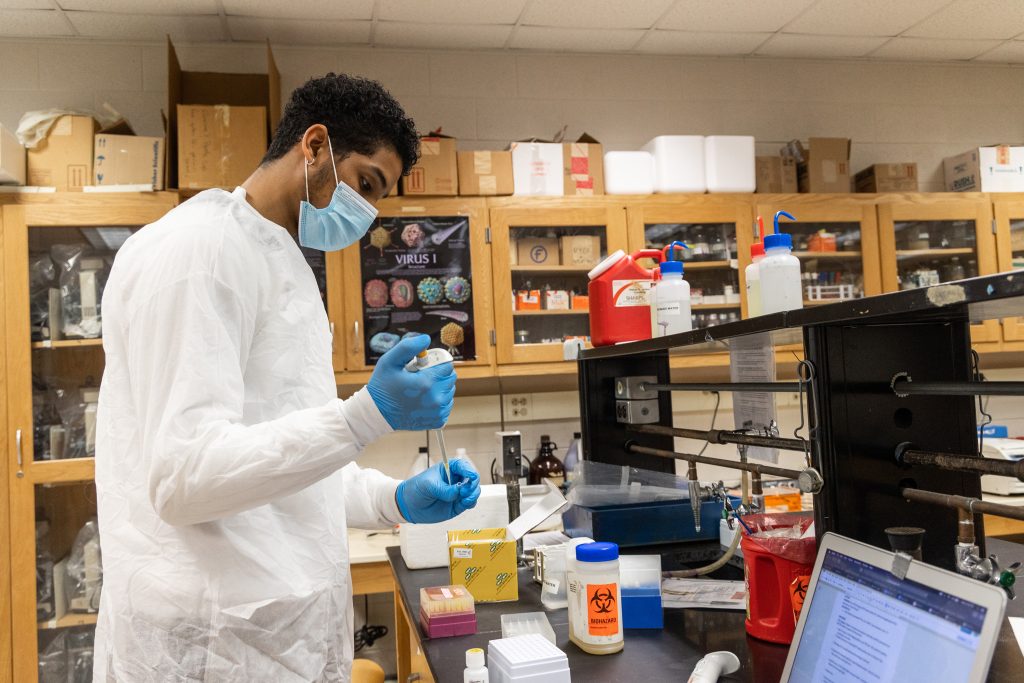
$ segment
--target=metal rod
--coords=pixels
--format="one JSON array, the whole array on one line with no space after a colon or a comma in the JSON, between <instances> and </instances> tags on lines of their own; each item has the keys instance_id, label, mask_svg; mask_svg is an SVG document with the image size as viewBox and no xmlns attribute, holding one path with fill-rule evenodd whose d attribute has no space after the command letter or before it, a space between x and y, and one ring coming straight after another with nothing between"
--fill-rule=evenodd
<instances>
[{"instance_id":1,"label":"metal rod","mask_svg":"<svg viewBox=\"0 0 1024 683\"><path fill-rule=\"evenodd\" d=\"M1024 481L1024 460L1014 462L1010 461L968 456L958 454L912 450L905 450L899 457L905 464L932 466L944 469L995 475L1013 477Z\"/></svg>"},{"instance_id":2,"label":"metal rod","mask_svg":"<svg viewBox=\"0 0 1024 683\"><path fill-rule=\"evenodd\" d=\"M731 444L751 446L757 446L804 452L805 446L802 440L777 437L768 437L751 434L741 434L724 430L700 430L679 428L656 425L631 425L627 429L637 432L694 439L717 444Z\"/></svg>"},{"instance_id":3,"label":"metal rod","mask_svg":"<svg viewBox=\"0 0 1024 683\"><path fill-rule=\"evenodd\" d=\"M951 396L958 395L965 396L996 395L1024 395L1024 382L1016 381L951 382L916 382L902 377L893 381L892 386L894 392L901 396L928 395Z\"/></svg>"},{"instance_id":4,"label":"metal rod","mask_svg":"<svg viewBox=\"0 0 1024 683\"><path fill-rule=\"evenodd\" d=\"M640 387L641 390L665 391L688 391L711 392L717 391L730 392L742 392L747 391L784 393L800 391L800 382L753 383L749 382L725 383L678 383L656 384L643 382Z\"/></svg>"},{"instance_id":5,"label":"metal rod","mask_svg":"<svg viewBox=\"0 0 1024 683\"><path fill-rule=\"evenodd\" d=\"M932 504L954 509L965 510L971 513L984 513L1024 521L1024 507L993 503L974 498L940 493L907 487L900 490L903 497L910 501Z\"/></svg>"},{"instance_id":6,"label":"metal rod","mask_svg":"<svg viewBox=\"0 0 1024 683\"><path fill-rule=\"evenodd\" d=\"M788 469L760 463L746 462L746 463L718 458L652 448L635 444L629 444L627 448L631 452L692 462L712 465L793 479L798 478L801 472L797 470Z\"/></svg>"}]
</instances>

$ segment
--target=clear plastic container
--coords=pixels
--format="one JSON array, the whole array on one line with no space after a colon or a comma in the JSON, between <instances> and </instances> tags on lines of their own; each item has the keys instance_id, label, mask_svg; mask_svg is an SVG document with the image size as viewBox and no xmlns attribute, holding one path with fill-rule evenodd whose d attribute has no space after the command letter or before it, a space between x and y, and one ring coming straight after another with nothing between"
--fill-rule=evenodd
<instances>
[{"instance_id":1,"label":"clear plastic container","mask_svg":"<svg viewBox=\"0 0 1024 683\"><path fill-rule=\"evenodd\" d=\"M570 639L584 652L597 655L612 654L623 650L622 606L619 585L619 565L618 546L613 543L590 543L576 546L576 560L568 575Z\"/></svg>"},{"instance_id":2,"label":"clear plastic container","mask_svg":"<svg viewBox=\"0 0 1024 683\"><path fill-rule=\"evenodd\" d=\"M542 612L533 612L529 613L514 613L501 615L502 638L506 638L535 633L543 636L553 644L557 644L555 634L546 615Z\"/></svg>"},{"instance_id":3,"label":"clear plastic container","mask_svg":"<svg viewBox=\"0 0 1024 683\"><path fill-rule=\"evenodd\" d=\"M545 609L560 609L568 606L567 595L566 568L566 561L567 545L538 548L537 552L542 555L543 571L543 578L541 592L541 601Z\"/></svg>"}]
</instances>

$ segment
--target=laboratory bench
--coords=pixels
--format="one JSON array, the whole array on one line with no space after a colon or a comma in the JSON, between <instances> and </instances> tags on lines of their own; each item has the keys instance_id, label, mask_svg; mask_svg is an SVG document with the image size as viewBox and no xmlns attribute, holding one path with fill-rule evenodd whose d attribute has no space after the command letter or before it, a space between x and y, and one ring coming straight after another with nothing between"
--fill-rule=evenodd
<instances>
[{"instance_id":1,"label":"laboratory bench","mask_svg":"<svg viewBox=\"0 0 1024 683\"><path fill-rule=\"evenodd\" d=\"M399 545L399 535L390 530L374 531L348 529L348 539L349 561L352 580L353 595L358 595L393 592L394 587L386 553L387 548Z\"/></svg>"},{"instance_id":2,"label":"laboratory bench","mask_svg":"<svg viewBox=\"0 0 1024 683\"><path fill-rule=\"evenodd\" d=\"M501 614L544 611L556 635L556 645L567 654L572 680L591 683L630 681L685 681L698 661L709 652L727 650L734 652L743 664L738 672L720 680L757 683L776 683L781 676L789 648L748 637L744 630L744 612L706 609L665 609L664 629L625 629L625 650L615 655L596 656L584 653L569 641L567 609L545 611L540 602L540 586L532 581L532 571L523 567L519 571L519 600L515 602L476 604L477 630L476 635L429 639L415 618L405 623L415 650L419 649L429 672L420 671L420 681L429 680L428 674L438 683L461 683L465 666L465 650L476 647L487 649L488 641L501 637ZM387 553L396 588L396 614L418 615L420 588L450 584L448 568L409 570L398 548L388 548ZM1008 621L1004 620L988 679L992 683L1024 679L1024 655L1013 634ZM988 548L1007 563L1024 560L1024 546L997 539L988 539ZM1009 602L1007 616L1024 617L1024 597ZM406 681L410 675L409 661L399 657L399 681Z\"/></svg>"}]
</instances>

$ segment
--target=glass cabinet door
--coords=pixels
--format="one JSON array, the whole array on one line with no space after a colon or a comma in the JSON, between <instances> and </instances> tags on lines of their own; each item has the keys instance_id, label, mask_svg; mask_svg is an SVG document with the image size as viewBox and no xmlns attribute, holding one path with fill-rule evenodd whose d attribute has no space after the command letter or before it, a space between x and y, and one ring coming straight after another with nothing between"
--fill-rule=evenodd
<instances>
[{"instance_id":1,"label":"glass cabinet door","mask_svg":"<svg viewBox=\"0 0 1024 683\"><path fill-rule=\"evenodd\" d=\"M371 369L380 357L407 335L422 333L431 335L433 347L447 348L460 366L479 367L492 365L490 333L493 328L490 295L490 263L486 247L486 203L480 199L430 199L400 198L382 203L376 222L360 242L343 251L343 275L345 370L358 372ZM461 373L464 378L475 374L471 371Z\"/></svg>"},{"instance_id":2,"label":"glass cabinet door","mask_svg":"<svg viewBox=\"0 0 1024 683\"><path fill-rule=\"evenodd\" d=\"M535 206L526 205L492 208L491 215L496 337L499 364L563 361L563 345L566 340L578 339L589 345L589 325L588 272L608 254L627 247L624 210L600 202L588 203L572 201L573 208L564 208L557 201Z\"/></svg>"},{"instance_id":3,"label":"glass cabinet door","mask_svg":"<svg viewBox=\"0 0 1024 683\"><path fill-rule=\"evenodd\" d=\"M8 408L8 489L10 493L11 536L18 551L11 557L12 623L15 680L27 680L68 670L68 678L91 670L92 637L102 579L93 481L98 395L104 367L102 296L114 257L127 238L144 225L156 220L175 204L176 197L159 193L152 195L59 197L47 202L3 206L3 252Z\"/></svg>"},{"instance_id":4,"label":"glass cabinet door","mask_svg":"<svg viewBox=\"0 0 1024 683\"><path fill-rule=\"evenodd\" d=\"M798 220L782 219L779 230L792 236L794 253L801 261L804 307L815 306L880 294L882 289L878 251L878 229L874 203L868 199L832 197L825 204L817 198L803 198L788 196L784 199L759 202L756 213L762 217L766 233L772 233L774 214L784 209Z\"/></svg>"},{"instance_id":5,"label":"glass cabinet door","mask_svg":"<svg viewBox=\"0 0 1024 683\"><path fill-rule=\"evenodd\" d=\"M1000 271L1024 270L1024 199L1019 195L1006 198L996 195L993 204L995 215L997 247ZM1024 317L1003 319L1003 334L1006 341L1024 341Z\"/></svg>"},{"instance_id":6,"label":"glass cabinet door","mask_svg":"<svg viewBox=\"0 0 1024 683\"><path fill-rule=\"evenodd\" d=\"M751 207L747 198L725 200L714 198L694 197L669 203L658 199L627 206L627 213L632 249L661 249L675 241L683 242L691 248L675 251L675 259L684 261L684 276L691 288L691 303L694 329L736 321L745 316L743 268L749 261Z\"/></svg>"},{"instance_id":7,"label":"glass cabinet door","mask_svg":"<svg viewBox=\"0 0 1024 683\"><path fill-rule=\"evenodd\" d=\"M878 210L882 242L883 284L885 291L896 291L951 282L961 279L994 273L998 270L992 226L991 203L981 195L973 193L923 196L921 202L899 199L880 204ZM983 324L971 326L973 342L1000 341L999 321L987 321Z\"/></svg>"}]
</instances>

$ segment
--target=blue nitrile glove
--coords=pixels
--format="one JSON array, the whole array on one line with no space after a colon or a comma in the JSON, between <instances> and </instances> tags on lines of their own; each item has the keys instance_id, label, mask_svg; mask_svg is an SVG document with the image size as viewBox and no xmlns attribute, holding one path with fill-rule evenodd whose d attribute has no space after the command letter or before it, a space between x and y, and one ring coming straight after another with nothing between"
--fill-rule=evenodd
<instances>
[{"instance_id":1,"label":"blue nitrile glove","mask_svg":"<svg viewBox=\"0 0 1024 683\"><path fill-rule=\"evenodd\" d=\"M456 379L453 364L445 363L414 372L405 370L405 366L421 352L427 349L430 343L429 335L421 335L404 339L380 358L366 388L382 415L393 429L412 431L438 429L445 425L453 407Z\"/></svg>"},{"instance_id":2,"label":"blue nitrile glove","mask_svg":"<svg viewBox=\"0 0 1024 683\"><path fill-rule=\"evenodd\" d=\"M438 463L417 475L400 483L397 489L396 497L401 514L408 521L414 523L434 523L446 521L475 506L481 493L478 473L469 461L462 459L452 459L449 463L451 473L454 484L447 483L443 463Z\"/></svg>"}]
</instances>

